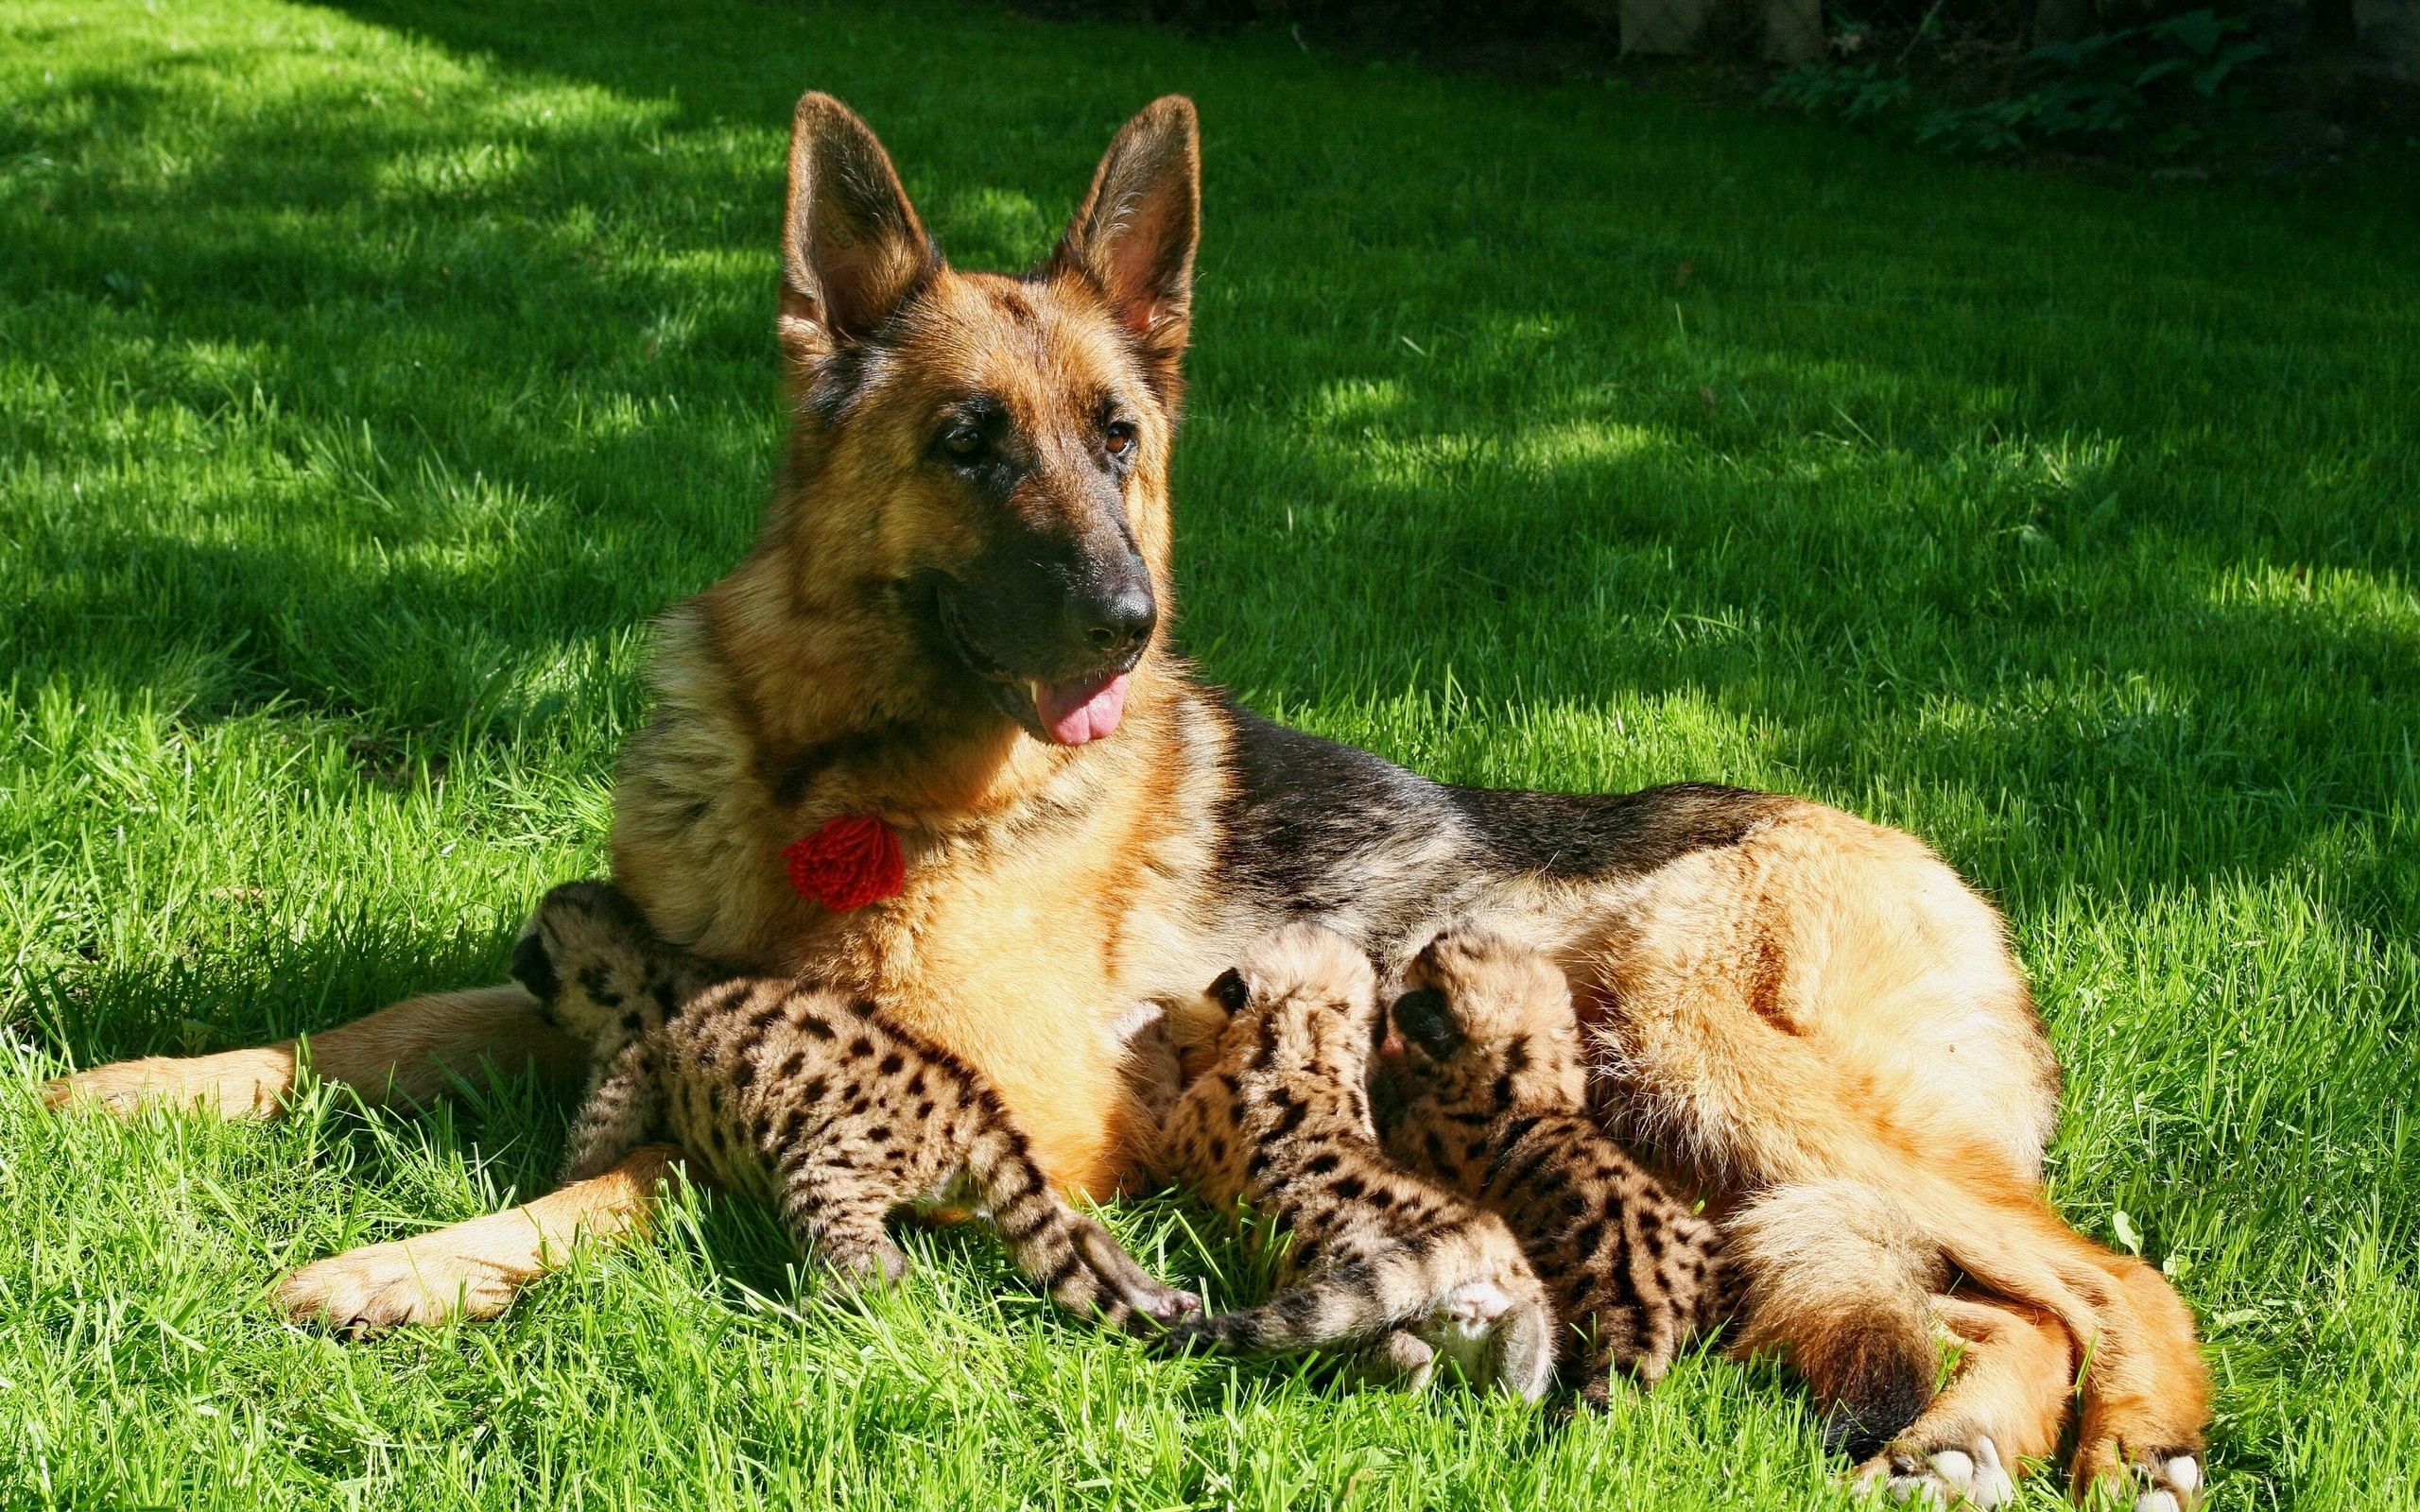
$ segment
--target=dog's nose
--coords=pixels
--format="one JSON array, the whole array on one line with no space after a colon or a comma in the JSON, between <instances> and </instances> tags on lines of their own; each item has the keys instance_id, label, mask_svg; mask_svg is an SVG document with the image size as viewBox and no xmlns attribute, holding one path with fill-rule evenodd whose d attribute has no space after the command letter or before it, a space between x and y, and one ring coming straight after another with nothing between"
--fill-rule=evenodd
<instances>
[{"instance_id":1,"label":"dog's nose","mask_svg":"<svg viewBox=\"0 0 2420 1512\"><path fill-rule=\"evenodd\" d=\"M1147 641L1156 624L1156 603L1148 580L1132 579L1109 586L1083 607L1084 637L1089 648L1104 657L1119 657L1134 650Z\"/></svg>"}]
</instances>

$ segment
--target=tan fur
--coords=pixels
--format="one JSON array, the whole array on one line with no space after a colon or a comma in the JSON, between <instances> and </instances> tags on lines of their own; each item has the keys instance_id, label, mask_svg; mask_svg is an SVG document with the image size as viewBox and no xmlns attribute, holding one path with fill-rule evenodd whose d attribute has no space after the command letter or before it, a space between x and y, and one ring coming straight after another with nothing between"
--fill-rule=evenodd
<instances>
[{"instance_id":1,"label":"tan fur","mask_svg":"<svg viewBox=\"0 0 2420 1512\"><path fill-rule=\"evenodd\" d=\"M1725 1247L1744 1285L1732 1351L1744 1356L1777 1355L1806 1380L1835 1438L1859 1454L1897 1433L1930 1395L1938 1362L1934 1345L1932 1296L1947 1279L1937 1246L1927 1241L1910 1215L1884 1194L1849 1181L1824 1180L1775 1186L1737 1206L1723 1225Z\"/></svg>"},{"instance_id":2,"label":"tan fur","mask_svg":"<svg viewBox=\"0 0 2420 1512\"><path fill-rule=\"evenodd\" d=\"M1380 1145L1368 1097L1369 1060L1380 1017L1370 962L1340 936L1310 925L1292 925L1255 944L1219 987L1231 1012L1211 1068L1184 1092L1169 1120L1159 1157L1165 1173L1230 1215L1243 1209L1285 1232L1277 1296L1254 1309L1190 1322L1179 1335L1253 1352L1287 1352L1345 1345L1370 1349L1385 1368L1423 1383L1436 1355L1448 1354L1474 1379L1532 1400L1544 1391L1555 1364L1554 1319L1545 1290L1503 1220L1391 1163Z\"/></svg>"},{"instance_id":3,"label":"tan fur","mask_svg":"<svg viewBox=\"0 0 2420 1512\"><path fill-rule=\"evenodd\" d=\"M1276 919L1238 899L1219 869L1239 737L1157 634L1133 670L1125 723L1112 739L1074 748L1046 745L1004 719L932 652L906 597L919 571L951 569L981 548L980 530L920 459L937 399L980 385L1037 440L1007 515L1078 528L1079 445L1104 393L1135 415L1137 454L1118 486L1117 511L1169 605L1167 483L1198 197L1192 108L1164 99L1119 133L1060 253L1026 281L956 272L934 258L873 135L835 100L808 95L796 121L779 322L794 421L775 506L750 558L661 627L651 719L630 745L615 791L614 875L668 938L764 971L814 971L969 1061L1028 1128L1043 1165L1067 1188L1107 1193L1149 1152L1120 1027L1142 1003L1163 1005L1179 1046L1197 1060L1217 1024L1199 989ZM2201 1443L2209 1390L2187 1313L2159 1277L2066 1228L2043 1201L2040 1160L2056 1114L2057 1070L1996 913L1918 841L1814 804L1772 798L1738 839L1584 878L1515 870L1464 879L1446 835L1368 858L1372 893L1454 885L1473 914L1559 961L1578 997L1618 1134L1655 1148L1721 1210L1784 1186L1839 1180L1890 1194L1920 1234L1991 1294L2054 1318L2088 1365L2074 1467L2080 1478L2151 1473ZM373 1096L441 1089L431 1067L561 1058L562 1046L511 992L417 999L313 1040L319 1071ZM781 847L839 813L878 815L899 830L909 860L904 896L848 916L826 914L784 885ZM272 1114L295 1074L290 1046L266 1052L98 1069L62 1082L54 1100L200 1102L236 1114ZM298 1306L355 1295L340 1262L291 1280ZM868 352L842 410L818 404L855 352ZM606 1212L575 1187L549 1214ZM899 318L876 349L861 333L891 305ZM413 1240L423 1261L453 1239ZM1349 902L1330 920L1360 929Z\"/></svg>"},{"instance_id":4,"label":"tan fur","mask_svg":"<svg viewBox=\"0 0 2420 1512\"><path fill-rule=\"evenodd\" d=\"M2014 1476L2028 1462L2054 1454L2063 1420L2058 1406L2074 1376L2069 1336L2053 1316L2021 1305L1963 1295L1944 1295L1929 1300L1938 1329L1958 1353L1957 1375L1918 1418L1858 1470L1861 1485L1888 1484L1898 1496L1950 1493L1984 1507L1998 1505L2014 1496Z\"/></svg>"},{"instance_id":5,"label":"tan fur","mask_svg":"<svg viewBox=\"0 0 2420 1512\"><path fill-rule=\"evenodd\" d=\"M226 1117L275 1117L305 1062L319 1079L357 1089L367 1099L408 1105L429 1102L493 1064L510 1074L529 1066L557 1083L574 1082L586 1063L582 1049L535 1018L528 994L515 984L421 996L302 1039L192 1057L147 1057L107 1065L53 1082L43 1090L49 1108L88 1103L128 1117L145 1106L195 1107Z\"/></svg>"},{"instance_id":6,"label":"tan fur","mask_svg":"<svg viewBox=\"0 0 2420 1512\"><path fill-rule=\"evenodd\" d=\"M565 1263L579 1240L612 1243L648 1232L661 1184L676 1176L682 1151L669 1145L649 1145L631 1151L609 1170L517 1207L401 1240L361 1246L303 1267L281 1280L276 1293L281 1306L297 1319L320 1321L349 1333L409 1324L437 1325L456 1317L487 1318L502 1313L527 1284Z\"/></svg>"}]
</instances>

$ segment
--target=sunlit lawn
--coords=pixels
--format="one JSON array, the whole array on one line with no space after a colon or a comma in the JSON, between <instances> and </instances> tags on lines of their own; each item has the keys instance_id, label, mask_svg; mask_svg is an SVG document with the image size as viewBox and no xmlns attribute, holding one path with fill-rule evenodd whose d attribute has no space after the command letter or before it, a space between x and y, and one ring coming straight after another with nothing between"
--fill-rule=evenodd
<instances>
[{"instance_id":1,"label":"sunlit lawn","mask_svg":"<svg viewBox=\"0 0 2420 1512\"><path fill-rule=\"evenodd\" d=\"M1208 225L1180 485L1185 640L1251 701L1447 778L1585 789L1708 778L1808 793L1926 833L2008 907L2070 1075L2055 1187L2082 1228L2140 1242L2202 1311L2222 1387L2213 1457L2219 1506L2374 1507L2409 1503L2420 1439L2416 1097L2420 905L2420 224L2408 187L2116 190L1905 155L1865 140L1611 87L1535 91L1308 56L1284 36L1211 42L942 7L11 2L0 20L0 997L14 1058L0 1105L0 1502L9 1505L590 1505L1812 1506L1841 1496L1787 1384L1715 1360L1576 1424L1464 1399L1346 1398L1281 1370L1150 1358L1052 1315L975 1235L917 1235L918 1279L871 1311L821 1299L762 1211L709 1202L642 1248L587 1259L494 1325L347 1347L280 1322L266 1288L296 1263L492 1207L551 1170L564 1113L529 1086L495 1087L427 1118L364 1117L320 1098L283 1126L50 1118L31 1089L68 1061L227 1046L330 1023L410 989L495 979L508 936L545 882L601 870L614 752L637 721L645 620L736 559L767 490L779 416L769 331L783 131L802 88L835 90L877 124L946 250L966 266L1019 265L1046 248L1116 121L1157 92L1191 92L1204 110ZM1233 1296L1236 1262L1198 1211L1164 1198L1115 1214L1153 1264Z\"/></svg>"}]
</instances>

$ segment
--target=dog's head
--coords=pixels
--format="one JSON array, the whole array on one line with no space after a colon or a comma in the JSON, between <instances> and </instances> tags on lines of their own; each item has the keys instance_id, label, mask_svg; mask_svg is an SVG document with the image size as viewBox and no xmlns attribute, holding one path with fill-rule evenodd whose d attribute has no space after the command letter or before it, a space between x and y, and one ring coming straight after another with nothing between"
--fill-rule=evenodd
<instances>
[{"instance_id":1,"label":"dog's head","mask_svg":"<svg viewBox=\"0 0 2420 1512\"><path fill-rule=\"evenodd\" d=\"M925 233L883 147L860 118L830 96L812 93L799 103L792 143L779 322L794 425L787 477L768 541L793 577L787 591L850 629L849 653L862 670L889 677L903 716L937 700L995 710L1041 741L1078 746L1112 733L1121 718L1129 676L1157 646L1169 605L1167 467L1177 422L1199 210L1197 125L1191 103L1174 95L1150 105L1115 136L1056 253L1021 277L952 270Z\"/></svg>"}]
</instances>

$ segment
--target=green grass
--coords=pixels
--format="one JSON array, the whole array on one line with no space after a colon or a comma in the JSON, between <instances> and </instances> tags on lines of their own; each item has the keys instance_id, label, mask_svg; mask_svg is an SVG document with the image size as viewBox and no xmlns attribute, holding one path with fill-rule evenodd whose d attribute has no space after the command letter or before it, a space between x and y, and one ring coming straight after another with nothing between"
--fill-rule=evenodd
<instances>
[{"instance_id":1,"label":"green grass","mask_svg":"<svg viewBox=\"0 0 2420 1512\"><path fill-rule=\"evenodd\" d=\"M979 1239L920 1235L917 1280L868 1310L821 1298L761 1211L708 1202L636 1250L588 1256L494 1325L348 1347L278 1322L266 1288L294 1263L491 1208L550 1170L564 1109L509 1084L417 1121L312 1102L283 1126L48 1118L32 1089L67 1061L225 1047L334 1022L411 989L486 980L543 884L601 868L614 751L640 715L644 621L736 559L766 495L779 415L769 328L784 128L801 88L836 90L877 123L946 249L967 266L1018 265L1045 249L1117 120L1158 91L1202 103L1208 192L1192 416L1178 472L1188 644L1256 703L1446 778L1596 789L1693 777L1784 787L1918 830L2005 903L2071 1076L2055 1189L2087 1232L2136 1233L2202 1311L2220 1379L2217 1506L2410 1505L2420 1446L2420 214L2393 181L2326 198L2208 187L2132 194L1944 163L1825 130L1608 88L1531 91L1308 57L1284 39L1209 43L960 8L440 4L15 0L0 17L0 968L9 1055L0 1114L0 1503L11 1506L1002 1505L1808 1507L1839 1500L1802 1410L1780 1382L1716 1361L1568 1429L1501 1404L1340 1396L1283 1370L1162 1361L1050 1316ZM1177 1202L1115 1214L1151 1263L1233 1293L1235 1256Z\"/></svg>"}]
</instances>

